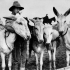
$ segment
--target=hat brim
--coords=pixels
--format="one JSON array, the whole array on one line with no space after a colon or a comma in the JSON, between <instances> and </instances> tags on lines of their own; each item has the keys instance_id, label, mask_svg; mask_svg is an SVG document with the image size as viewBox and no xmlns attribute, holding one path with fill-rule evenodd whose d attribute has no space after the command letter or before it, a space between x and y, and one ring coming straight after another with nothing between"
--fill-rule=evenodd
<instances>
[{"instance_id":1,"label":"hat brim","mask_svg":"<svg viewBox=\"0 0 70 70\"><path fill-rule=\"evenodd\" d=\"M18 10L23 10L25 8L23 7L19 7L13 6L9 8L9 11L13 11L13 9L18 8L20 9Z\"/></svg>"}]
</instances>

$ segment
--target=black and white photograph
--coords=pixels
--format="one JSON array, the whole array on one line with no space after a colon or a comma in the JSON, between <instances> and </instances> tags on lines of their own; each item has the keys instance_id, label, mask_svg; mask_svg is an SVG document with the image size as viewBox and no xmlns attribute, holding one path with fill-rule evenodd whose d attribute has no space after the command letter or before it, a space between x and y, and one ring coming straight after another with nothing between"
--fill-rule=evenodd
<instances>
[{"instance_id":1,"label":"black and white photograph","mask_svg":"<svg viewBox=\"0 0 70 70\"><path fill-rule=\"evenodd\" d=\"M70 70L70 0L0 0L0 70Z\"/></svg>"}]
</instances>

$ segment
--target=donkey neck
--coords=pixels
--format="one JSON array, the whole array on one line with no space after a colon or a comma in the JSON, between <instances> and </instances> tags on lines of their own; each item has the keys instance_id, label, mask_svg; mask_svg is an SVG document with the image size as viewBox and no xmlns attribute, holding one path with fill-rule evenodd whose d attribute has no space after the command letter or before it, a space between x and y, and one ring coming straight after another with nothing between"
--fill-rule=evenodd
<instances>
[{"instance_id":1,"label":"donkey neck","mask_svg":"<svg viewBox=\"0 0 70 70\"><path fill-rule=\"evenodd\" d=\"M5 29L3 25L1 23L0 25L0 31L5 31Z\"/></svg>"},{"instance_id":2,"label":"donkey neck","mask_svg":"<svg viewBox=\"0 0 70 70\"><path fill-rule=\"evenodd\" d=\"M32 35L32 39L31 39L33 43L37 44L35 45L40 45L44 43L39 43L38 40L36 36Z\"/></svg>"},{"instance_id":3,"label":"donkey neck","mask_svg":"<svg viewBox=\"0 0 70 70\"><path fill-rule=\"evenodd\" d=\"M70 45L70 29L68 27L68 30L66 34L64 35L65 43Z\"/></svg>"},{"instance_id":4,"label":"donkey neck","mask_svg":"<svg viewBox=\"0 0 70 70\"><path fill-rule=\"evenodd\" d=\"M68 26L67 29L64 31L63 36L67 34L68 30Z\"/></svg>"},{"instance_id":5,"label":"donkey neck","mask_svg":"<svg viewBox=\"0 0 70 70\"><path fill-rule=\"evenodd\" d=\"M37 37L32 33L31 35L32 37L32 41L37 41Z\"/></svg>"},{"instance_id":6,"label":"donkey neck","mask_svg":"<svg viewBox=\"0 0 70 70\"><path fill-rule=\"evenodd\" d=\"M5 34L5 29L4 29L0 31L0 37L2 38Z\"/></svg>"}]
</instances>

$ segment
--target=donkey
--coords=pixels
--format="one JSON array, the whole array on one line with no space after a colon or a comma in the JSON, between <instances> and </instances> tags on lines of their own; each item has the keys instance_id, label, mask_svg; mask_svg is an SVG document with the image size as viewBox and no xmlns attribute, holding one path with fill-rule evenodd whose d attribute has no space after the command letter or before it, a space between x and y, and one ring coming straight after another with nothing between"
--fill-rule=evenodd
<instances>
[{"instance_id":1,"label":"donkey","mask_svg":"<svg viewBox=\"0 0 70 70\"><path fill-rule=\"evenodd\" d=\"M49 63L50 61L49 66L50 66L50 70L52 69L52 62L51 64L52 59L52 55L53 53L53 64L54 62L53 66L54 64L54 69L56 69L56 63L55 65L56 57L56 49L57 45L56 45L58 37L59 37L59 34L57 30L53 29L53 25L49 24L46 24L45 22L44 31L44 37L45 43L49 56ZM53 51L54 52L52 52L52 51Z\"/></svg>"},{"instance_id":2,"label":"donkey","mask_svg":"<svg viewBox=\"0 0 70 70\"><path fill-rule=\"evenodd\" d=\"M57 30L58 30L60 35L64 42L66 47L66 56L67 66L69 66L69 60L70 48L70 38L69 40L70 33L70 29L67 24L66 19L66 18L70 13L70 9L69 9L63 14L59 14L59 12L55 9L57 8L53 7L53 11L54 13L57 17Z\"/></svg>"},{"instance_id":3,"label":"donkey","mask_svg":"<svg viewBox=\"0 0 70 70\"><path fill-rule=\"evenodd\" d=\"M27 21L26 23L25 20L22 19L21 22L19 19L19 22L17 18L14 22L11 18L11 20L9 20L10 17L7 18L6 16L5 19L7 19L6 23L4 27L0 32L0 38L1 36L0 41L0 49L2 61L2 70L5 70L6 65L5 64L5 57L7 53L9 55L9 59L8 64L9 70L11 70L12 62L12 51L14 48L14 43L16 39L16 33L24 39L26 40L30 38L31 36L30 32L27 25ZM20 67L20 70L23 70L21 69L25 70L25 66L24 68ZM27 47L27 43L25 43L26 45L25 46ZM13 32L11 31L14 30ZM13 29L12 30L12 28L13 28ZM24 62L24 64L25 64L25 63Z\"/></svg>"},{"instance_id":4,"label":"donkey","mask_svg":"<svg viewBox=\"0 0 70 70\"><path fill-rule=\"evenodd\" d=\"M13 49L14 44L13 44L15 40L15 34L11 33L7 39L6 38L5 31L6 31L5 27L1 24L0 25L0 53L2 61L2 70L5 70L6 65L5 64L5 57L8 53L9 55L8 64L9 70L11 70L11 66L12 58L12 53L10 53Z\"/></svg>"},{"instance_id":5,"label":"donkey","mask_svg":"<svg viewBox=\"0 0 70 70\"><path fill-rule=\"evenodd\" d=\"M43 57L45 48L46 49L44 45L43 32L44 27L43 20L42 18L36 17L37 18L29 19L29 21L33 26L30 28L32 29L31 32L31 36L29 48L29 54L31 57L31 51L33 50L35 54L36 60L37 70L39 70L39 67L40 69L41 70L42 70L43 62ZM40 68L39 66L39 58L40 59Z\"/></svg>"}]
</instances>

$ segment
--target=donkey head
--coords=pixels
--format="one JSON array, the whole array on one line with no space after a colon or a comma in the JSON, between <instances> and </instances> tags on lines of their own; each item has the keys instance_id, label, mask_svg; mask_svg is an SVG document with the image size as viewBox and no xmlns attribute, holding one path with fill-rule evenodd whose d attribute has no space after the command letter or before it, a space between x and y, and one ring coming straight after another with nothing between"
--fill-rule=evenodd
<instances>
[{"instance_id":1,"label":"donkey head","mask_svg":"<svg viewBox=\"0 0 70 70\"><path fill-rule=\"evenodd\" d=\"M62 35L66 33L67 29L66 16L68 16L70 13L70 9L67 10L63 15L58 13L58 11L54 8L56 7L53 7L53 11L54 13L57 17L57 24L58 30L60 33Z\"/></svg>"},{"instance_id":2,"label":"donkey head","mask_svg":"<svg viewBox=\"0 0 70 70\"><path fill-rule=\"evenodd\" d=\"M27 23L27 21L23 18L18 19L14 20L13 21L12 17L6 17L7 20L6 23L7 26L10 26L14 29L15 33L16 33L26 40L30 40L29 39L31 36ZM15 18L15 17L14 16L14 18Z\"/></svg>"},{"instance_id":3,"label":"donkey head","mask_svg":"<svg viewBox=\"0 0 70 70\"><path fill-rule=\"evenodd\" d=\"M27 23L28 23L27 20L25 18L21 18L19 21L17 20L15 21L15 25L17 25L17 29L19 29L20 35L21 36L27 40L29 40L31 37L30 31L28 27L28 24ZM16 26L15 27L16 27Z\"/></svg>"},{"instance_id":4,"label":"donkey head","mask_svg":"<svg viewBox=\"0 0 70 70\"><path fill-rule=\"evenodd\" d=\"M50 44L52 40L53 32L52 25L48 24L45 24L44 29L44 39L46 44Z\"/></svg>"},{"instance_id":5,"label":"donkey head","mask_svg":"<svg viewBox=\"0 0 70 70\"><path fill-rule=\"evenodd\" d=\"M43 19L41 18L36 17L38 18L33 18L33 20L32 20L34 24L33 30L33 34L39 43L42 43L43 41L43 30L44 28Z\"/></svg>"}]
</instances>

